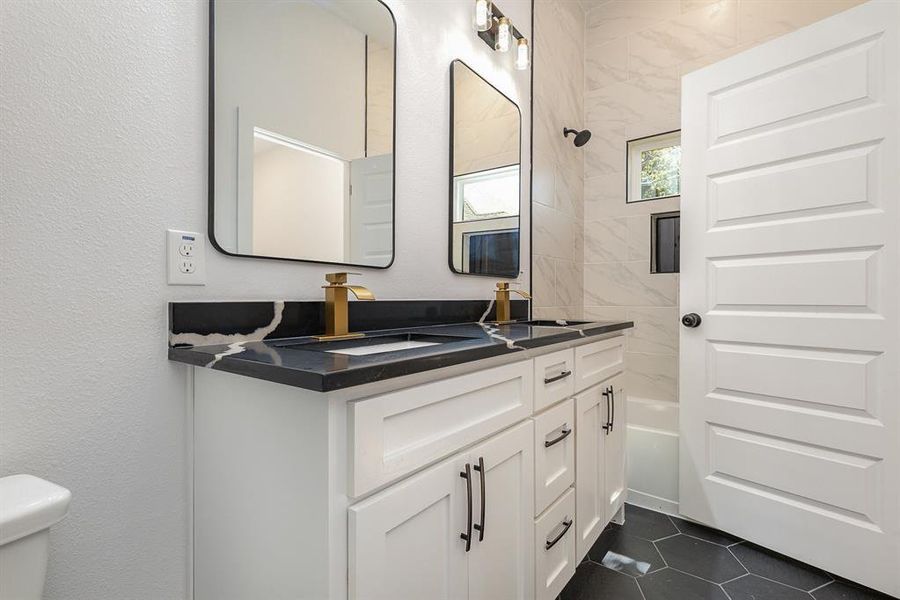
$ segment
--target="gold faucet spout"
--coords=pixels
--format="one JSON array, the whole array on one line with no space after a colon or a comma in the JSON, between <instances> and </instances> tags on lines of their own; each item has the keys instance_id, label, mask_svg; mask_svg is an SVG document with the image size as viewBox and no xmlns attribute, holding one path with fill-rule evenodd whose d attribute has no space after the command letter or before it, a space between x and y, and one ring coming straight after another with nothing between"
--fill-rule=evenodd
<instances>
[{"instance_id":1,"label":"gold faucet spout","mask_svg":"<svg viewBox=\"0 0 900 600\"><path fill-rule=\"evenodd\" d=\"M363 337L362 333L349 333L349 311L348 292L352 293L358 300L371 301L375 300L374 294L364 286L351 285L346 282L350 273L342 272L326 274L325 278L328 285L322 286L325 290L325 334L316 337L321 340L328 340L349 339Z\"/></svg>"},{"instance_id":2,"label":"gold faucet spout","mask_svg":"<svg viewBox=\"0 0 900 600\"><path fill-rule=\"evenodd\" d=\"M368 289L363 286L351 285L344 286L351 292L352 292L357 299L363 301L374 301L375 297L373 293Z\"/></svg>"},{"instance_id":3,"label":"gold faucet spout","mask_svg":"<svg viewBox=\"0 0 900 600\"><path fill-rule=\"evenodd\" d=\"M496 318L498 322L507 322L511 321L510 291L518 294L527 300L532 299L529 293L519 289L510 288L509 282L497 282L496 287Z\"/></svg>"}]
</instances>

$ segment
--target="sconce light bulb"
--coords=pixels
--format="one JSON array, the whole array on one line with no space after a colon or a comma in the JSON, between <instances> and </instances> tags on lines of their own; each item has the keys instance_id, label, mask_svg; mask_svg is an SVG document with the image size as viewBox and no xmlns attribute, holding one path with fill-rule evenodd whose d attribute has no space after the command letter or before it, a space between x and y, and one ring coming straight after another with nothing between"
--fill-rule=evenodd
<instances>
[{"instance_id":1,"label":"sconce light bulb","mask_svg":"<svg viewBox=\"0 0 900 600\"><path fill-rule=\"evenodd\" d=\"M509 19L506 17L501 17L498 22L496 45L495 49L502 52L506 52L510 49L511 31L511 25Z\"/></svg>"},{"instance_id":2,"label":"sconce light bulb","mask_svg":"<svg viewBox=\"0 0 900 600\"><path fill-rule=\"evenodd\" d=\"M492 23L490 5L489 0L475 0L475 11L474 24L477 31L482 32L491 29Z\"/></svg>"},{"instance_id":3,"label":"sconce light bulb","mask_svg":"<svg viewBox=\"0 0 900 600\"><path fill-rule=\"evenodd\" d=\"M530 63L529 58L529 53L528 42L526 38L518 39L515 67L518 70L525 70L528 68Z\"/></svg>"}]
</instances>

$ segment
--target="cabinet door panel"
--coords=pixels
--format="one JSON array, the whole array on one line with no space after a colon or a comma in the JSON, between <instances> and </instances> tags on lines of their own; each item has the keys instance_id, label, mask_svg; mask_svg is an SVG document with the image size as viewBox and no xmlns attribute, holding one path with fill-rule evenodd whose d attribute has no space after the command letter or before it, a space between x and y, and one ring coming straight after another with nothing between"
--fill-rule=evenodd
<instances>
[{"instance_id":1,"label":"cabinet door panel","mask_svg":"<svg viewBox=\"0 0 900 600\"><path fill-rule=\"evenodd\" d=\"M627 423L626 414L627 400L624 385L624 377L620 375L601 385L603 389L612 388L612 397L609 405L614 409L608 420L614 424L604 439L605 449L605 474L606 506L605 513L607 520L612 519L624 502L627 490L626 481L626 437Z\"/></svg>"},{"instance_id":2,"label":"cabinet door panel","mask_svg":"<svg viewBox=\"0 0 900 600\"><path fill-rule=\"evenodd\" d=\"M473 486L475 490L475 524L482 524L480 516L482 505L485 509L483 540L479 531L473 531L472 549L468 556L469 600L495 600L532 599L534 591L534 536L533 513L534 503L533 423L529 421L496 436L469 452L469 460L473 466L479 465L479 458L484 460L484 473L473 471ZM484 477L484 495L481 494L481 476Z\"/></svg>"},{"instance_id":3,"label":"cabinet door panel","mask_svg":"<svg viewBox=\"0 0 900 600\"><path fill-rule=\"evenodd\" d=\"M605 466L605 441L606 433L602 426L606 424L606 398L603 394L605 385L592 387L576 396L576 516L578 561L582 559L599 536L605 524L606 497L604 476Z\"/></svg>"},{"instance_id":4,"label":"cabinet door panel","mask_svg":"<svg viewBox=\"0 0 900 600\"><path fill-rule=\"evenodd\" d=\"M355 599L401 600L436 599L467 599L467 555L460 534L465 531L467 504L466 480L459 476L465 465L463 456L446 461L349 508L349 598Z\"/></svg>"}]
</instances>

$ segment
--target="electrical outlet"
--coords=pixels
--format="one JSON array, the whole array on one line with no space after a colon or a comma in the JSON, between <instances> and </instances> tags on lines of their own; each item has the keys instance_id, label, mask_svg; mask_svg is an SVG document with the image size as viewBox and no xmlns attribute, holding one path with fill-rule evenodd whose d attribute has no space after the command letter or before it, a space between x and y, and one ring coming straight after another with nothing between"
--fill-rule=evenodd
<instances>
[{"instance_id":1,"label":"electrical outlet","mask_svg":"<svg viewBox=\"0 0 900 600\"><path fill-rule=\"evenodd\" d=\"M205 235L197 233L173 230L167 230L167 245L168 285L205 285Z\"/></svg>"}]
</instances>

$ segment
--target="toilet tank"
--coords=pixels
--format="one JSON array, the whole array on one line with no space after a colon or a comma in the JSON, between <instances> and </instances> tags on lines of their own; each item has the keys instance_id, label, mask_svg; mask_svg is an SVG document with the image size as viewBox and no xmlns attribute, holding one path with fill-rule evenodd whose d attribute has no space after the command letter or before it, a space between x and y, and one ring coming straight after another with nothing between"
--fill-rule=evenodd
<instances>
[{"instance_id":1,"label":"toilet tank","mask_svg":"<svg viewBox=\"0 0 900 600\"><path fill-rule=\"evenodd\" d=\"M14 599L19 600L40 600L44 585L49 545L49 528L66 516L71 497L70 491L62 487L34 476L22 474L0 478L0 600Z\"/></svg>"}]
</instances>

